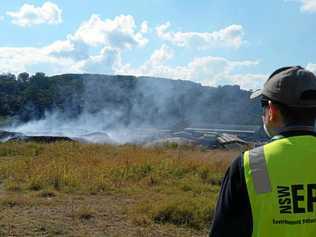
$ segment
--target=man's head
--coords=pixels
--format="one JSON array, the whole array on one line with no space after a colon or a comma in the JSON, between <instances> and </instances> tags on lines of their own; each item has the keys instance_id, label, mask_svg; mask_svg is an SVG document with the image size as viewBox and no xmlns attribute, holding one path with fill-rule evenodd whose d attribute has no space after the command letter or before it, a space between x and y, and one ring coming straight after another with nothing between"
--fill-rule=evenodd
<instances>
[{"instance_id":1,"label":"man's head","mask_svg":"<svg viewBox=\"0 0 316 237\"><path fill-rule=\"evenodd\" d=\"M262 90L254 92L251 96L252 99L261 96L261 102L263 109L263 123L267 134L273 136L285 130L313 130L316 114L316 76L312 73L299 66L292 67L285 67L278 69L274 72L273 72L264 85Z\"/></svg>"}]
</instances>

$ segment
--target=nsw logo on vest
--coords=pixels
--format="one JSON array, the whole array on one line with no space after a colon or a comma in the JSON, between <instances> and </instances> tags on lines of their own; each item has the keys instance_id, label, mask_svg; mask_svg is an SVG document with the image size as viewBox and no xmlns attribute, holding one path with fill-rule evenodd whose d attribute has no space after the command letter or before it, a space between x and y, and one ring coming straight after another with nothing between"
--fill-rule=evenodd
<instances>
[{"instance_id":1,"label":"nsw logo on vest","mask_svg":"<svg viewBox=\"0 0 316 237\"><path fill-rule=\"evenodd\" d=\"M278 203L280 214L293 214L313 212L316 210L316 184L296 184L288 186L277 186Z\"/></svg>"}]
</instances>

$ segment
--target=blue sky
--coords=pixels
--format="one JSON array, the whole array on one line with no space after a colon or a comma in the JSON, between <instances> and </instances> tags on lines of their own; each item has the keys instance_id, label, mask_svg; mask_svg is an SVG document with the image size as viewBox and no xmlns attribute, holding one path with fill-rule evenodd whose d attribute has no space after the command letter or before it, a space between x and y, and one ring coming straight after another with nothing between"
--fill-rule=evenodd
<instances>
[{"instance_id":1,"label":"blue sky","mask_svg":"<svg viewBox=\"0 0 316 237\"><path fill-rule=\"evenodd\" d=\"M270 73L276 68L286 65L301 65L316 72L316 35L314 31L316 24L316 0L268 0L264 1L202 0L197 1L171 0L142 0L90 1L58 0L54 1L2 1L0 8L0 73L16 73L24 71L31 73L42 71L49 75L65 73L91 73L143 75L190 80L206 85L240 84L242 88L253 89L260 87Z\"/></svg>"}]
</instances>

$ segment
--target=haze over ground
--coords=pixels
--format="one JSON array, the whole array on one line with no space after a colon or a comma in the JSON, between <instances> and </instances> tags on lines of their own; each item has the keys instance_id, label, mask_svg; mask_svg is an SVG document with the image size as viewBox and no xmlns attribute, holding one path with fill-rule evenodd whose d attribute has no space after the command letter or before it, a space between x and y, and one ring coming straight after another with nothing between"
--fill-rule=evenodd
<instances>
[{"instance_id":1,"label":"haze over ground","mask_svg":"<svg viewBox=\"0 0 316 237\"><path fill-rule=\"evenodd\" d=\"M0 114L2 129L11 131L20 132L28 135L80 137L92 136L102 142L109 141L108 135L115 141L119 143L148 141L155 137L170 136L172 132L178 132L188 128L220 128L219 123L226 124L226 129L233 127L227 125L235 124L234 129L245 130L244 125L259 125L261 120L259 101L250 101L250 91L241 90L239 86L207 87L190 81L145 77L96 75L97 74L67 74L49 77L39 73L30 77L24 73L16 78L12 75L0 75Z\"/></svg>"}]
</instances>

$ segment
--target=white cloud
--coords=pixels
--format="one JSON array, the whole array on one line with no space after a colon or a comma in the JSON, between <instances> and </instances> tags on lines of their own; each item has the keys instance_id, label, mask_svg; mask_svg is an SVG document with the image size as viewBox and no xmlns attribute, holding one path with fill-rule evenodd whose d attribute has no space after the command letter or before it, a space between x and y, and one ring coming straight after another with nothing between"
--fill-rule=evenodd
<instances>
[{"instance_id":1,"label":"white cloud","mask_svg":"<svg viewBox=\"0 0 316 237\"><path fill-rule=\"evenodd\" d=\"M70 34L63 40L59 40L43 47L23 47L17 48L11 47L0 47L0 72L5 72L18 73L24 71L32 73L39 71L43 71L48 74L73 73L81 73L85 72L96 73L114 73L121 64L121 52L128 49L145 45L148 40L144 38L141 32L146 27L147 23L142 22L142 26L137 27L132 16L119 16L112 19L101 20L98 15L92 15L89 20L83 23L74 34ZM159 57L165 57L162 52L160 56L158 53L152 60L159 60Z\"/></svg>"},{"instance_id":2,"label":"white cloud","mask_svg":"<svg viewBox=\"0 0 316 237\"><path fill-rule=\"evenodd\" d=\"M104 47L101 51L99 55L91 56L87 59L80 62L76 65L73 67L77 68L77 71L81 71L89 73L111 74L113 74L121 65L121 56L119 51L115 49Z\"/></svg>"},{"instance_id":3,"label":"white cloud","mask_svg":"<svg viewBox=\"0 0 316 237\"><path fill-rule=\"evenodd\" d=\"M83 42L70 39L72 37L70 36L65 40L59 40L45 47L47 53L53 56L60 57L67 57L71 58L75 60L81 60L85 59L89 57L89 52L90 48L94 48L88 45L87 45Z\"/></svg>"},{"instance_id":4,"label":"white cloud","mask_svg":"<svg viewBox=\"0 0 316 237\"><path fill-rule=\"evenodd\" d=\"M316 74L316 64L310 63L308 63L306 67L307 70L311 71Z\"/></svg>"},{"instance_id":5,"label":"white cloud","mask_svg":"<svg viewBox=\"0 0 316 237\"><path fill-rule=\"evenodd\" d=\"M32 72L42 71L47 72L51 74L55 74L67 71L70 66L74 64L73 60L69 58L56 57L49 55L49 54L46 48L40 48L28 47L18 48L0 47L0 72L6 72L17 73L25 71Z\"/></svg>"},{"instance_id":6,"label":"white cloud","mask_svg":"<svg viewBox=\"0 0 316 237\"><path fill-rule=\"evenodd\" d=\"M164 45L161 48L153 52L152 56L143 65L138 68L134 68L127 64L126 65L122 65L118 71L115 72L118 74L130 74L140 76L164 77L174 79L181 79L194 81L205 85L214 86L230 84L238 84L245 89L253 89L260 88L266 79L266 75L256 74L239 74L233 72L237 69L254 66L258 64L258 61L231 61L227 59L219 57L202 57L194 59L186 65L172 67L166 64L166 61L172 57L173 55L172 51Z\"/></svg>"},{"instance_id":7,"label":"white cloud","mask_svg":"<svg viewBox=\"0 0 316 237\"><path fill-rule=\"evenodd\" d=\"M143 33L147 33L149 29L148 22L147 21L143 21L141 25L141 32Z\"/></svg>"},{"instance_id":8,"label":"white cloud","mask_svg":"<svg viewBox=\"0 0 316 237\"><path fill-rule=\"evenodd\" d=\"M316 12L316 0L301 0L302 4L301 9L301 11L305 12L309 12L311 13Z\"/></svg>"},{"instance_id":9,"label":"white cloud","mask_svg":"<svg viewBox=\"0 0 316 237\"><path fill-rule=\"evenodd\" d=\"M42 6L38 7L35 6L30 4L25 4L17 11L8 11L6 14L12 18L12 23L20 26L25 27L47 23L48 24L58 24L62 22L62 11L57 5L53 3L48 1L49 2L45 2Z\"/></svg>"},{"instance_id":10,"label":"white cloud","mask_svg":"<svg viewBox=\"0 0 316 237\"><path fill-rule=\"evenodd\" d=\"M153 51L150 57L139 67L134 67L128 64L122 62L122 55L124 51L132 48L144 46L148 40L142 35L148 31L148 23L145 21L137 26L132 16L118 16L113 19L102 20L98 15L92 15L88 21L83 22L75 33L69 35L63 40L58 40L47 46L38 48L32 47L16 48L0 47L0 72L4 72L19 73L25 71L32 73L42 71L49 75L53 74L70 73L86 73L121 74L140 75L178 79L191 80L206 85L214 86L228 84L238 84L247 89L260 87L266 77L264 75L235 73L238 70L257 65L259 61L234 61L219 57L214 57L210 56L206 57L195 58L185 65L170 66L167 62L175 56L175 51L165 44ZM202 44L212 43L219 46L221 37L235 38L224 32L233 32L230 27L220 31L206 34L220 35L207 40ZM185 45L193 43L192 39L187 39L183 41L177 40L178 35L175 40L176 44ZM167 31L162 28L159 29L164 35ZM170 34L183 34L178 32Z\"/></svg>"},{"instance_id":11,"label":"white cloud","mask_svg":"<svg viewBox=\"0 0 316 237\"><path fill-rule=\"evenodd\" d=\"M72 45L68 45L68 41L64 42L56 42L46 47L38 48L33 47L15 48L10 48L4 47L0 48L0 72L3 73L8 72L17 74L18 73L26 71L32 73L42 71L49 75L67 73L95 73L110 74L114 73L121 64L121 56L119 50L105 47L96 55L88 55L87 57L80 59L71 56L72 51L69 54L65 53L69 50L72 50ZM63 50L63 54L58 54L59 50Z\"/></svg>"},{"instance_id":12,"label":"white cloud","mask_svg":"<svg viewBox=\"0 0 316 237\"><path fill-rule=\"evenodd\" d=\"M302 4L300 8L301 12L314 13L316 12L316 0L282 0L285 2L294 2Z\"/></svg>"},{"instance_id":13,"label":"white cloud","mask_svg":"<svg viewBox=\"0 0 316 237\"><path fill-rule=\"evenodd\" d=\"M136 27L135 22L133 16L127 15L128 16L122 15L118 16L113 19L102 20L98 15L93 14L88 21L82 23L79 28L75 33L75 34L69 38L75 41L81 41L88 45L92 46L105 45L115 48L122 49L128 48L132 48L136 46L142 46L146 45L148 41L142 34L142 30L141 28L139 32L135 31ZM143 28L146 26L141 26Z\"/></svg>"},{"instance_id":14,"label":"white cloud","mask_svg":"<svg viewBox=\"0 0 316 237\"><path fill-rule=\"evenodd\" d=\"M92 55L80 60L67 56L52 54L52 50L68 50L73 47L64 42L57 42L49 46L41 48L0 48L0 72L6 72L17 73L25 71L32 73L39 71L43 71L48 74L75 73L84 73L123 74L130 75L143 76L164 77L174 79L181 79L194 81L206 85L213 86L231 84L239 84L242 88L249 89L253 89L260 88L265 80L267 76L258 74L245 74L235 73L236 70L254 66L259 63L256 61L234 61L219 57L202 57L194 59L186 65L171 66L167 64L168 60L172 58L174 53L170 48L165 45L154 51L147 61L141 66L137 68L132 67L131 65L122 63L121 55L121 51L113 48L105 47L96 55ZM308 67L312 67L316 68L315 64Z\"/></svg>"},{"instance_id":15,"label":"white cloud","mask_svg":"<svg viewBox=\"0 0 316 237\"><path fill-rule=\"evenodd\" d=\"M151 65L157 65L162 64L172 58L174 54L172 50L167 46L166 45L162 45L160 48L154 51L149 60L147 63L149 63Z\"/></svg>"},{"instance_id":16,"label":"white cloud","mask_svg":"<svg viewBox=\"0 0 316 237\"><path fill-rule=\"evenodd\" d=\"M269 75L261 74L237 74L235 75L231 75L230 79L232 84L236 84L240 85L241 88L248 89L253 89L253 90L262 88L263 85L266 80L267 80L268 76Z\"/></svg>"},{"instance_id":17,"label":"white cloud","mask_svg":"<svg viewBox=\"0 0 316 237\"><path fill-rule=\"evenodd\" d=\"M191 46L196 47L199 49L211 48L222 47L227 47L238 48L242 45L243 41L244 31L242 25L231 25L225 28L218 31L210 32L175 32L169 31L171 24L168 22L157 27L156 28L156 33L158 37L164 40L174 44L180 47L189 47Z\"/></svg>"},{"instance_id":18,"label":"white cloud","mask_svg":"<svg viewBox=\"0 0 316 237\"><path fill-rule=\"evenodd\" d=\"M51 44L46 47L47 52L50 53L57 53L71 51L74 49L74 45L68 40L63 40L65 41L58 40Z\"/></svg>"},{"instance_id":19,"label":"white cloud","mask_svg":"<svg viewBox=\"0 0 316 237\"><path fill-rule=\"evenodd\" d=\"M0 22L4 20L4 16L0 16Z\"/></svg>"}]
</instances>

